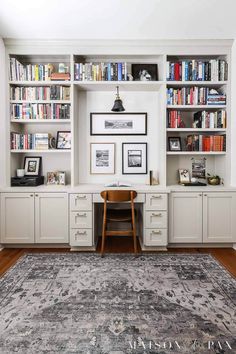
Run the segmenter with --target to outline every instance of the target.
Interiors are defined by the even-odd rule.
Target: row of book
[[[166,66],[167,74],[167,80],[172,81],[226,81],[228,77],[228,63],[224,60],[213,59],[211,60],[196,60],[186,60],[175,62],[177,61],[167,61],[167,68]]]
[[[90,62],[92,63],[75,63],[74,68],[74,74],[75,80],[80,81],[127,81],[127,63],[123,62],[119,63],[96,63]]]
[[[70,105],[68,104],[40,104],[23,103],[21,104],[11,104],[11,119],[50,119],[54,120],[59,119],[70,119]]]
[[[214,112],[204,111],[200,111],[193,114],[193,117],[186,117],[185,121],[183,118],[183,112],[178,110],[169,110],[167,116],[167,128],[185,128],[186,126],[184,121],[188,122],[188,127],[191,128],[226,128],[226,112],[225,110],[221,110]]]
[[[35,100],[70,100],[70,87],[66,86],[62,86],[55,85],[51,86],[33,87],[28,87],[22,86],[16,87],[14,86],[10,88],[10,99],[13,100],[28,100],[26,101]]]
[[[184,87],[182,88],[167,88],[167,104],[170,105],[226,105],[226,95],[218,92],[207,87]]]
[[[46,133],[25,134],[21,134],[13,132],[11,134],[11,149],[16,150],[23,150],[21,149],[28,150],[32,149],[39,150],[48,150],[49,148],[49,144],[50,134]]]
[[[188,135],[186,139],[186,151],[204,151],[208,152],[210,151],[215,152],[219,152],[226,151],[226,136],[225,134],[223,135]]]

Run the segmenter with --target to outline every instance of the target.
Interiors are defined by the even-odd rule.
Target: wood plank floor
[[[230,273],[236,277],[236,251],[232,249],[226,248],[190,248],[186,249],[182,248],[174,249],[173,248],[168,250],[168,252],[175,253],[179,252],[190,253],[208,253],[214,256]],[[0,253],[0,276],[4,273],[13,265],[14,265],[21,256],[27,253],[48,252],[70,252],[70,248],[5,248]],[[128,253],[133,252],[132,241],[130,238],[120,238],[112,237],[106,241],[106,247],[105,251],[108,253]],[[100,243],[99,241],[97,252],[101,251],[100,250]]]

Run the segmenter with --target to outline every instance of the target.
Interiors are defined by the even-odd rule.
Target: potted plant
[[[218,175],[214,175],[206,174],[208,175],[207,180],[209,185],[218,185],[220,184],[220,180],[221,180],[219,176]]]

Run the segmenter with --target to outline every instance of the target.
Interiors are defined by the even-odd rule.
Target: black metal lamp
[[[124,109],[122,101],[120,98],[119,93],[119,86],[117,86],[116,89],[117,90],[116,95],[116,100],[115,98],[114,104],[111,110],[111,111],[116,112],[120,112],[125,111],[125,107]]]

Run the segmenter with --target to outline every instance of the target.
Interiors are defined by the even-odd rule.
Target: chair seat
[[[114,222],[129,222],[132,220],[132,216],[131,209],[107,209],[107,221]],[[136,211],[135,209],[135,213],[136,215]]]

